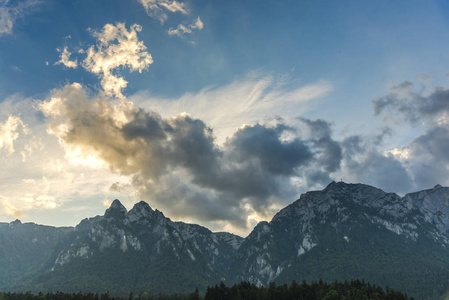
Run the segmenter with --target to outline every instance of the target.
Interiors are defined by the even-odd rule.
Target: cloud
[[[88,94],[80,84],[75,83],[54,91],[49,100],[41,103],[40,108],[49,121],[48,132],[58,138],[67,156],[75,151],[80,161],[93,157],[103,162],[112,172],[133,177],[131,183],[139,197],[147,199],[172,216],[181,216],[208,222],[226,222],[237,228],[246,228],[251,222],[249,215],[267,218],[278,206],[279,202],[285,202],[296,196],[297,189],[289,180],[312,170],[336,168],[329,163],[327,146],[311,140],[305,140],[298,136],[298,129],[285,124],[281,118],[268,123],[258,123],[241,127],[220,147],[216,143],[213,131],[205,122],[186,113],[164,119],[158,113],[140,108],[127,101],[108,101],[97,98],[90,99]],[[320,138],[331,144],[329,128],[327,133]],[[117,190],[121,185],[113,184],[110,190]]]
[[[8,7],[0,7],[0,36],[8,34],[10,34],[12,31],[15,18]]]
[[[91,96],[80,84],[74,83],[52,93],[51,97],[39,106],[48,120],[48,132],[58,138],[67,158],[72,159],[75,152],[77,165],[94,157],[115,174],[128,176],[129,182],[111,182],[109,191],[129,193],[133,189],[138,199],[148,200],[152,205],[168,214],[172,218],[200,222],[216,229],[226,228],[235,232],[243,233],[258,220],[268,219],[281,207],[298,197],[299,192],[322,187],[337,178],[376,185],[391,191],[408,192],[413,180],[403,162],[392,154],[384,153],[381,146],[384,138],[390,133],[388,127],[375,136],[353,136],[340,141],[333,138],[332,123],[319,119],[299,118],[299,125],[289,125],[285,120],[278,118],[241,126],[220,145],[216,141],[213,129],[205,121],[184,113],[165,118],[153,111],[141,108],[125,100],[113,101]],[[247,107],[257,107],[257,97]],[[284,98],[286,94],[278,92],[279,98]]]
[[[39,4],[41,1],[32,0],[24,1],[17,3],[13,4],[9,4],[10,0],[0,0],[0,37],[4,35],[8,35],[12,33],[14,25],[16,22],[16,20],[22,17],[29,12],[31,8]]]
[[[194,29],[195,30],[202,30],[204,26],[200,18],[199,16],[194,22],[188,25],[179,24],[177,28],[176,29],[172,28],[169,29],[168,32],[169,35],[175,35],[181,37],[185,34],[193,34]]]
[[[18,138],[12,141],[14,152],[10,153],[8,147],[0,149],[0,176],[2,180],[0,187],[0,218],[4,221],[10,221],[14,220],[12,215],[7,215],[3,207],[3,199],[7,199],[9,204],[23,213],[21,220],[56,226],[75,226],[83,217],[104,213],[104,208],[101,204],[101,200],[106,198],[112,200],[118,198],[135,197],[134,193],[124,191],[120,192],[108,190],[112,182],[125,182],[125,177],[109,171],[105,165],[94,168],[87,164],[83,165],[72,157],[65,157],[66,153],[64,149],[58,145],[58,139],[46,133],[47,128],[42,113],[36,110],[36,104],[42,101],[29,98],[24,98],[19,93],[8,97],[0,103],[0,122],[4,130],[4,123],[17,124],[17,128],[13,132],[19,134]],[[7,122],[10,117],[14,120],[17,116],[27,129],[25,134],[24,129],[18,120],[11,122]]]
[[[60,57],[59,61],[56,62],[55,65],[62,64],[66,67],[69,68],[77,68],[78,64],[78,62],[76,58],[75,61],[71,61],[70,58],[71,54],[68,50],[68,48],[66,45],[63,50],[59,49],[56,50],[59,52],[60,52]]]
[[[444,122],[430,122],[426,131],[407,145],[387,151],[385,144],[395,131],[389,127],[382,128],[375,134],[344,137],[340,140],[335,138],[332,123],[321,119],[310,119],[296,116],[307,101],[327,94],[331,87],[327,82],[319,82],[291,89],[284,78],[283,85],[269,76],[250,78],[218,89],[208,88],[197,94],[186,95],[167,104],[161,99],[148,99],[146,94],[135,95],[138,105],[126,99],[110,99],[94,95],[77,82],[53,91],[50,97],[38,106],[48,120],[47,132],[57,137],[67,159],[74,165],[107,168],[122,179],[110,181],[107,192],[127,194],[146,201],[175,219],[201,223],[218,230],[226,229],[243,234],[259,220],[268,219],[281,207],[298,197],[300,192],[325,186],[332,180],[342,179],[351,182],[364,182],[392,192],[406,193],[417,188],[428,187],[434,179],[447,178],[449,161],[445,155],[448,148],[449,130]],[[231,126],[237,126],[219,142],[214,129],[235,116]],[[286,106],[291,109],[285,114],[287,118],[264,118],[270,113],[285,113],[278,106]],[[175,114],[170,113],[188,109],[188,103],[196,113],[196,117],[187,113]],[[411,86],[408,82],[395,90],[405,94]],[[444,109],[422,109],[423,112],[432,111],[438,116]],[[159,107],[165,116],[142,106],[148,107]],[[251,121],[241,126],[243,119]],[[430,114],[422,113],[424,119]]]
[[[410,171],[415,182],[419,183],[420,187],[428,187],[433,186],[438,183],[446,186],[449,182],[448,178],[449,168],[449,159],[447,154],[449,147],[449,126],[435,126],[430,128],[423,134],[416,138],[409,144],[397,150],[396,155],[397,159],[403,162],[403,163]]]
[[[390,153],[383,153],[378,144],[372,139],[358,135],[355,135],[342,140],[341,145],[343,152],[342,170],[341,174],[344,181],[361,182],[370,184],[383,189],[388,192],[407,193],[414,189],[414,183],[413,178],[407,169],[399,159]]]
[[[409,143],[398,147],[388,152],[389,157],[394,158],[406,169],[416,189],[431,187],[438,183],[445,185],[449,184],[449,180],[446,179],[449,172],[449,161],[447,157],[447,149],[449,149],[449,90],[443,87],[439,86],[427,88],[423,87],[416,91],[416,85],[408,80],[398,85],[392,85],[388,94],[373,101],[372,102],[376,115],[384,115],[384,121],[394,120],[393,121],[405,120],[415,127],[419,124],[422,134],[417,137],[412,139]]]
[[[293,175],[296,167],[307,164],[313,156],[312,152],[305,142],[297,138],[290,141],[282,141],[281,137],[286,132],[292,132],[296,129],[281,123],[273,127],[269,127],[259,124],[252,126],[244,126],[235,133],[233,137],[228,140],[227,145],[234,160],[240,163],[260,166],[260,169],[276,175]]]
[[[218,144],[223,144],[227,138],[234,134],[234,132],[244,124],[253,124],[264,121],[266,117],[281,116],[287,120],[294,119],[314,105],[311,101],[326,97],[333,89],[332,84],[324,80],[300,85],[285,76],[279,78],[274,76],[252,73],[245,77],[236,80],[227,85],[219,87],[207,87],[196,93],[188,93],[179,98],[171,99],[159,98],[144,92],[131,96],[129,99],[141,106],[157,112],[167,119],[185,110],[190,112],[213,128]]]
[[[140,25],[134,24],[127,30],[124,23],[117,23],[116,25],[106,24],[101,31],[91,31],[97,41],[96,45],[91,46],[86,52],[87,56],[82,62],[82,66],[88,71],[98,75],[101,79],[101,85],[106,95],[111,97],[124,98],[122,91],[127,85],[127,81],[122,77],[115,75],[113,71],[120,68],[127,68],[131,71],[137,71],[140,73],[150,65],[153,61],[151,54],[148,53],[145,45],[138,39],[137,34],[143,29]]]
[[[320,162],[319,163],[324,169],[327,173],[331,173],[336,171],[340,169],[340,165],[342,158],[342,150],[340,144],[336,141],[332,139],[331,123],[321,119],[315,120],[311,120],[304,118],[298,118],[309,128],[309,137],[310,141],[314,144],[314,148],[320,149],[319,154],[317,158]]]
[[[18,209],[9,203],[8,199],[3,199],[2,204],[3,204],[3,208],[6,214],[9,215],[16,217],[14,218],[19,218],[23,216],[23,212],[19,209]]]
[[[0,150],[5,149],[10,156],[14,151],[14,141],[18,139],[20,134],[20,128],[25,135],[28,131],[27,127],[18,116],[14,116],[10,115],[4,123],[0,123]]]
[[[162,24],[168,19],[167,11],[173,13],[179,12],[183,14],[187,14],[188,10],[185,4],[181,2],[176,1],[164,0],[139,0],[145,9],[148,15],[159,20]]]
[[[387,117],[393,119],[403,118],[410,122],[415,123],[421,120],[424,120],[432,122],[441,118],[447,118],[449,111],[449,89],[439,86],[431,88],[430,91],[423,89],[415,92],[415,84],[408,81],[406,81],[398,85],[393,84],[390,88],[390,93],[384,96],[372,101],[372,104],[376,115],[387,114]]]

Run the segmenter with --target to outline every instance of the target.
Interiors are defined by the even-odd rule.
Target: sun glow
[[[393,155],[395,158],[404,160],[409,158],[409,153],[408,149],[402,148],[393,148],[395,149],[386,152],[387,155]]]
[[[106,165],[104,161],[100,159],[97,153],[93,152],[87,153],[82,147],[78,146],[73,147],[66,145],[66,151],[65,156],[71,165],[78,165],[87,166],[96,169],[104,167]]]

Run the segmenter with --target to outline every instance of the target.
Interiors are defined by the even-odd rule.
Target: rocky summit
[[[139,202],[129,211],[116,199],[103,215],[83,220],[74,228],[59,228],[19,222],[0,223],[0,262],[3,270],[0,274],[0,289],[5,290],[110,292],[119,295],[147,293],[151,294],[189,292],[197,287],[201,290],[222,281],[229,284],[247,280],[258,285],[289,283],[293,281],[363,279],[368,282],[401,290],[417,298],[436,299],[445,293],[449,283],[449,188],[437,185],[433,188],[401,196],[367,185],[331,182],[324,190],[305,193],[297,200],[277,213],[270,222],[260,222],[246,238],[223,232],[215,233],[202,226],[172,221],[161,212],[153,209],[145,202]]]

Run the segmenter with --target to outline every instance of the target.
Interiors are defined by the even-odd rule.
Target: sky
[[[359,182],[402,195],[439,184],[449,186],[449,2],[445,1],[384,0],[310,1],[258,1],[86,0],[0,0],[0,222],[20,221],[57,226],[75,226],[84,218],[101,215],[114,199],[119,199],[129,210],[138,201],[145,201],[173,220],[199,224],[215,231],[226,231],[246,236],[258,222],[271,219],[274,214],[306,192],[324,188],[332,181]]]

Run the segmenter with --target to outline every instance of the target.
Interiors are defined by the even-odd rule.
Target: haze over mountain
[[[129,211],[116,199],[103,215],[83,220],[74,228],[59,228],[19,222],[0,223],[0,262],[4,271],[0,276],[0,288],[10,290],[54,291],[58,290],[70,292],[85,291],[99,292],[108,291],[126,296],[131,290],[135,293],[163,293],[190,292],[197,287],[202,288],[224,281],[227,285],[244,280],[260,285],[322,279],[327,281],[358,278],[377,284],[405,291],[411,296],[435,299],[443,294],[449,285],[449,188],[438,185],[431,189],[408,194],[403,197],[363,184],[332,183],[323,190],[305,193],[296,201],[279,211],[270,222],[260,222],[246,238],[223,232],[214,233],[202,226],[180,222],[174,222],[144,202],[138,203]]]

